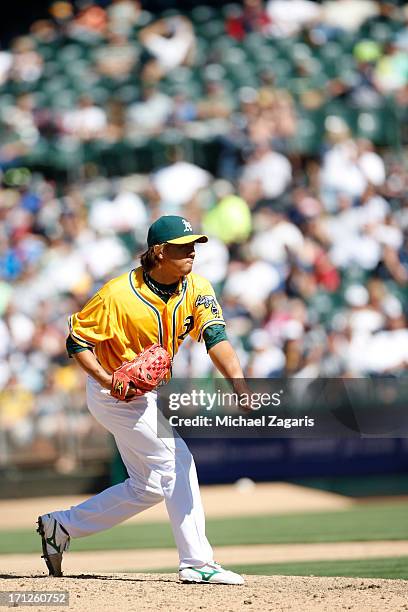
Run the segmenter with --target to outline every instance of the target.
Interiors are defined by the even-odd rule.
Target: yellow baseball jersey
[[[171,357],[175,355],[184,339],[189,335],[196,341],[202,341],[204,330],[213,324],[225,325],[221,309],[211,285],[206,279],[194,273],[190,273],[180,281],[177,290],[166,303],[147,286],[143,278],[143,269],[139,267],[108,282],[87,302],[81,311],[72,315],[69,319],[70,335],[74,342],[86,348],[92,349],[101,365],[110,374],[125,361],[131,360],[148,345],[158,342],[167,349]]]

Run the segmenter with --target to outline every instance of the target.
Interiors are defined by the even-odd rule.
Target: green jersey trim
[[[155,314],[157,319],[158,327],[159,343],[163,346],[163,329],[161,317],[160,313],[156,307],[152,304],[138,292],[133,283],[132,276],[132,270],[129,274],[129,282],[131,287],[137,298],[150,308]]]
[[[172,318],[172,357],[174,357],[175,353],[176,330],[176,313],[179,307],[183,301],[186,294],[188,284],[187,279],[184,279],[183,284],[182,295],[180,299],[174,308]]]
[[[72,316],[74,315],[71,315],[68,320],[69,329],[70,335],[74,341],[75,342],[80,345],[86,347],[84,348],[89,348],[93,349],[95,346],[95,344],[82,338],[73,331],[72,322]]]

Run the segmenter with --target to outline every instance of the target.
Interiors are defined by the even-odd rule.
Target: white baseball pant
[[[87,401],[90,412],[114,437],[120,454],[130,477],[122,483],[113,486],[68,510],[52,512],[52,516],[63,525],[72,538],[86,536],[107,529],[156,504],[164,499],[171,524],[180,559],[180,569],[191,566],[198,566],[213,561],[213,552],[205,534],[205,521],[194,460],[185,442],[172,430],[172,437],[162,439],[157,437],[157,393],[150,393],[126,403],[118,401],[102,391],[101,385],[88,376],[87,387]]]

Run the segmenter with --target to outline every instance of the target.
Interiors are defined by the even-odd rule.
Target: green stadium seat
[[[198,24],[207,23],[217,17],[218,17],[217,11],[212,7],[205,5],[201,5],[193,8],[190,14],[192,20],[194,24]]]
[[[227,66],[227,72],[232,88],[236,90],[242,87],[253,87],[255,88],[259,86],[259,80],[255,71],[251,64],[246,62],[242,64],[236,63],[231,64]]]
[[[298,152],[302,154],[318,154],[321,147],[323,132],[324,113],[320,110],[308,112],[304,111],[298,111],[298,122],[295,136],[289,141],[289,150],[292,152]]]
[[[385,44],[391,40],[394,35],[394,30],[390,23],[388,24],[384,22],[382,23],[374,23],[370,28],[370,38],[375,41],[379,43]]]
[[[86,53],[84,48],[81,44],[77,43],[72,43],[66,45],[59,50],[57,57],[58,61],[65,64],[75,62],[84,58]]]
[[[340,43],[332,41],[319,48],[319,51],[316,57],[320,60],[325,71],[327,75],[331,78],[336,78],[339,74],[340,70],[339,69],[340,64],[339,64],[344,56],[344,53]]]
[[[250,51],[254,51],[265,46],[265,37],[257,32],[248,33],[242,42],[241,45]]]
[[[42,90],[48,95],[52,95],[63,90],[70,89],[70,82],[69,78],[64,75],[57,75],[51,79],[47,80],[43,83]]]
[[[49,156],[52,161],[52,165],[63,171],[79,168],[81,160],[81,145],[73,139],[64,139],[52,145],[49,150]]]
[[[270,64],[281,59],[278,52],[275,48],[271,46],[264,45],[251,49],[246,49],[247,53],[247,56],[257,63],[262,64]]]
[[[408,287],[399,285],[393,280],[385,280],[385,284],[389,292],[397,297],[403,305],[408,304]]]
[[[372,110],[360,112],[358,115],[356,132],[359,137],[368,138],[378,145],[383,140],[384,134],[384,125],[382,116],[380,112],[374,112]]]
[[[215,19],[208,22],[200,24],[195,24],[195,31],[197,35],[206,39],[213,40],[219,40],[223,36],[225,36],[225,28],[224,21],[219,19]],[[228,40],[233,40],[226,37],[224,37]]]
[[[236,2],[230,2],[232,3],[224,4],[220,7],[222,16],[225,18],[229,17],[232,14],[237,14],[238,11],[242,11],[242,5]]]
[[[353,51],[355,45],[361,38],[358,33],[352,32],[348,32],[344,30],[337,33],[337,43],[341,46],[342,52],[342,56],[351,55]]]
[[[89,62],[83,59],[79,59],[73,62],[69,62],[62,66],[65,74],[76,78],[80,78],[86,75],[90,68]]]
[[[304,62],[309,60],[312,56],[311,50],[309,46],[302,42],[297,42],[287,50],[293,62]]]
[[[49,103],[54,109],[59,110],[69,110],[75,108],[76,98],[75,92],[71,89],[64,89],[58,91],[54,94],[49,96]]]
[[[216,40],[209,42],[209,51],[216,51],[220,53],[225,53],[232,49],[239,49],[243,53],[245,53],[245,49],[240,45],[233,39],[226,36],[222,36]]]
[[[134,29],[134,33],[137,33],[141,28],[145,27],[154,21],[156,18],[152,13],[146,10],[144,10],[140,13],[139,18],[137,24],[135,24]]]
[[[299,41],[298,37],[293,36],[289,36],[284,38],[277,38],[273,40],[273,46],[280,56],[287,59],[292,57],[293,48]]]
[[[320,291],[313,296],[308,305],[312,318],[316,322],[321,322],[327,324],[331,321],[335,313],[339,309],[335,307],[334,302],[332,295],[327,293],[328,292]]]
[[[136,162],[134,156],[134,148],[125,140],[113,143],[104,143],[100,145],[97,157],[97,162],[103,173],[110,177],[131,174],[135,172],[136,168]]]
[[[7,107],[10,106],[14,106],[15,96],[9,93],[2,93],[0,96],[0,109],[3,110]]]
[[[57,75],[61,73],[61,65],[57,60],[53,59],[46,62],[44,66],[42,77],[43,82],[44,81],[48,81],[53,78]]]
[[[335,100],[329,102],[324,106],[324,110],[326,118],[330,116],[334,116],[339,117],[347,124],[352,133],[356,133],[357,115],[356,110],[340,101]]]
[[[319,54],[321,58],[332,61],[337,61],[341,57],[343,53],[343,49],[340,43],[335,41],[331,41],[326,44],[321,46],[319,49]]]
[[[205,80],[224,80],[226,73],[226,69],[222,64],[218,64],[214,63],[215,64],[210,64],[205,67],[203,71],[203,76]]]
[[[107,100],[111,97],[112,91],[106,87],[102,86],[93,86],[84,89],[82,93],[88,94],[92,97],[96,104],[103,105],[105,104]]]
[[[400,131],[399,120],[392,105],[388,105],[377,109],[362,109],[358,114],[356,130],[356,134],[361,137],[367,138],[378,145],[398,146],[400,142]]]
[[[48,141],[41,137],[30,149],[29,153],[24,157],[24,163],[28,166],[42,166],[48,165],[52,161],[50,157],[49,152],[50,147]]]
[[[370,275],[367,271],[364,270],[360,267],[355,264],[350,264],[347,268],[343,269],[341,273],[342,279],[342,289],[343,293],[349,286],[356,284],[364,285],[365,287],[366,282]]]
[[[232,65],[241,65],[246,63],[247,59],[246,55],[243,49],[236,47],[231,47],[229,48],[225,48],[222,52],[222,60],[223,64],[227,66]]]
[[[123,102],[126,104],[130,104],[137,101],[140,94],[140,90],[139,86],[126,84],[117,89],[115,93],[115,97],[119,98]]]
[[[203,66],[207,64],[208,60],[209,50],[209,46],[207,42],[204,38],[200,37],[201,38],[197,38],[194,63],[197,66]]]
[[[169,18],[173,17],[178,16],[180,15],[180,11],[176,8],[170,8],[163,10],[160,15],[161,18]]]
[[[42,43],[37,44],[37,50],[45,61],[54,60],[56,59],[60,46],[59,41],[48,41],[46,44]]]
[[[285,87],[288,81],[294,74],[294,69],[292,64],[288,60],[282,59],[278,59],[271,62],[265,62],[260,65],[260,69],[265,68],[272,71],[275,76],[276,82],[276,87]]]

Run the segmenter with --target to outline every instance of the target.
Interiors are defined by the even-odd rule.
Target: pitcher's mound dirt
[[[395,612],[408,610],[406,593],[407,583],[399,580],[270,576],[247,576],[245,586],[207,585],[180,585],[175,574],[92,574],[92,567],[87,575],[79,574],[56,579],[37,575],[2,575],[2,591],[69,591],[69,610],[81,611],[97,610],[101,612],[144,612],[209,611],[220,610],[224,612],[249,611],[323,611],[330,612],[348,610],[359,612]],[[47,612],[61,612],[65,607],[46,606]]]

